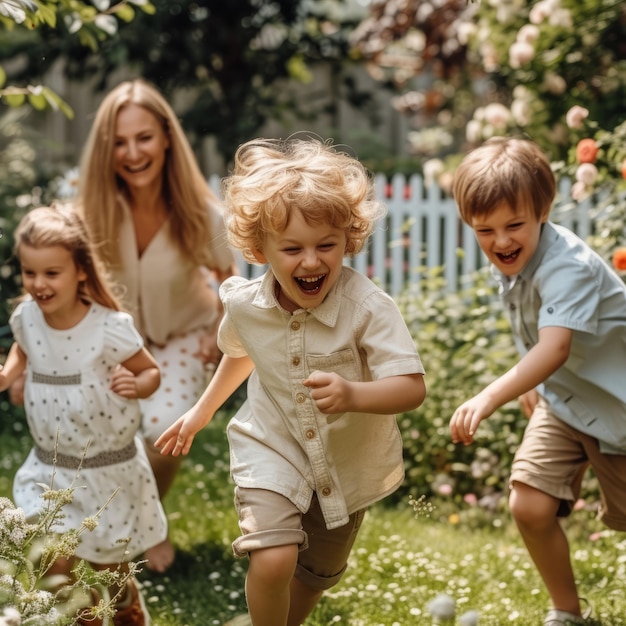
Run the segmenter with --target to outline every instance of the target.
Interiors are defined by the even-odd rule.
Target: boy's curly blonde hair
[[[285,140],[267,139],[255,139],[240,146],[236,153],[233,173],[223,181],[222,188],[226,210],[225,217],[230,245],[240,250],[247,261],[258,264],[254,251],[262,251],[266,235],[270,233],[279,233],[285,230],[293,211],[298,210],[308,224],[327,224],[345,231],[347,236],[345,256],[353,256],[362,249],[377,220],[385,214],[386,207],[376,200],[371,176],[357,159],[339,150],[329,142],[310,137],[302,138],[291,137]]]

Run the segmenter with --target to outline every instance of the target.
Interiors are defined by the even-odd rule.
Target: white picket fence
[[[386,291],[394,297],[409,285],[418,285],[426,269],[442,268],[449,291],[459,289],[461,278],[484,266],[487,261],[477,244],[472,230],[460,220],[454,200],[446,195],[434,184],[425,190],[421,176],[415,175],[408,178],[397,174],[389,184],[384,175],[376,175],[375,180],[376,193],[387,205],[388,213],[378,224],[366,248],[354,258],[345,260],[348,264],[375,280]],[[560,182],[556,203],[551,214],[551,219],[572,229],[584,239],[591,234],[592,221],[589,202],[572,203],[569,197],[570,181],[565,179]],[[239,264],[242,275],[248,277],[258,276],[265,271],[264,267],[249,265],[241,258]],[[210,184],[219,194],[219,177],[211,177]]]

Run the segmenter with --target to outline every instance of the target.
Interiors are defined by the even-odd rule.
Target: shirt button
[[[305,403],[307,398],[306,395],[303,393],[297,393],[295,397],[297,403],[300,404]]]
[[[314,430],[312,429],[310,429],[306,431],[306,438],[310,440],[315,438],[316,434]]]
[[[296,321],[292,321],[290,325],[291,330],[296,331],[300,329],[300,322]]]
[[[297,366],[300,364],[300,358],[298,357],[294,357],[292,360],[292,365]]]
[[[330,496],[331,493],[331,489],[328,487],[324,487],[321,491],[321,495],[326,497]]]

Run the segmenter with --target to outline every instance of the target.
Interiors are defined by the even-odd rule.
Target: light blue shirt
[[[543,228],[537,250],[527,265],[516,277],[509,279],[494,268],[493,272],[500,284],[500,293],[511,321],[514,338],[520,355],[525,355],[538,341],[539,329],[552,326],[567,328],[573,331],[570,355],[566,363],[547,379],[538,390],[546,399],[557,417],[574,428],[598,439],[603,453],[626,454],[626,286],[619,276],[587,244],[566,228],[547,222]]]
[[[404,478],[401,438],[395,416],[363,413],[322,414],[302,382],[315,370],[335,372],[350,381],[369,381],[391,376],[425,373],[415,344],[394,301],[368,278],[345,266],[338,280],[321,305],[309,310],[300,309],[290,314],[279,305],[275,296],[275,280],[271,271],[253,281],[234,276],[223,283],[219,291],[226,311],[219,330],[219,346],[224,353],[233,357],[250,356],[256,367],[248,382],[248,399],[228,425],[232,476],[237,486],[272,490],[287,497],[304,513],[308,510],[312,496],[316,491],[328,530],[346,524],[351,513],[364,508],[394,491]]]

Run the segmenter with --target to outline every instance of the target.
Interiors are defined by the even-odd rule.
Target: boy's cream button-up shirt
[[[395,416],[360,413],[327,415],[320,412],[302,382],[315,370],[335,372],[351,381],[363,381],[424,372],[415,344],[394,301],[366,277],[345,266],[337,283],[320,306],[310,310],[299,310],[291,314],[280,307],[274,295],[275,280],[271,271],[251,282],[236,276],[225,281],[219,291],[226,311],[219,332],[220,350],[232,357],[250,356],[256,367],[248,382],[248,399],[228,425],[232,476],[237,486],[272,490],[286,496],[303,512],[307,512],[313,493],[317,494],[329,530],[346,524],[350,514],[379,500],[397,489],[404,477],[401,439]]]

